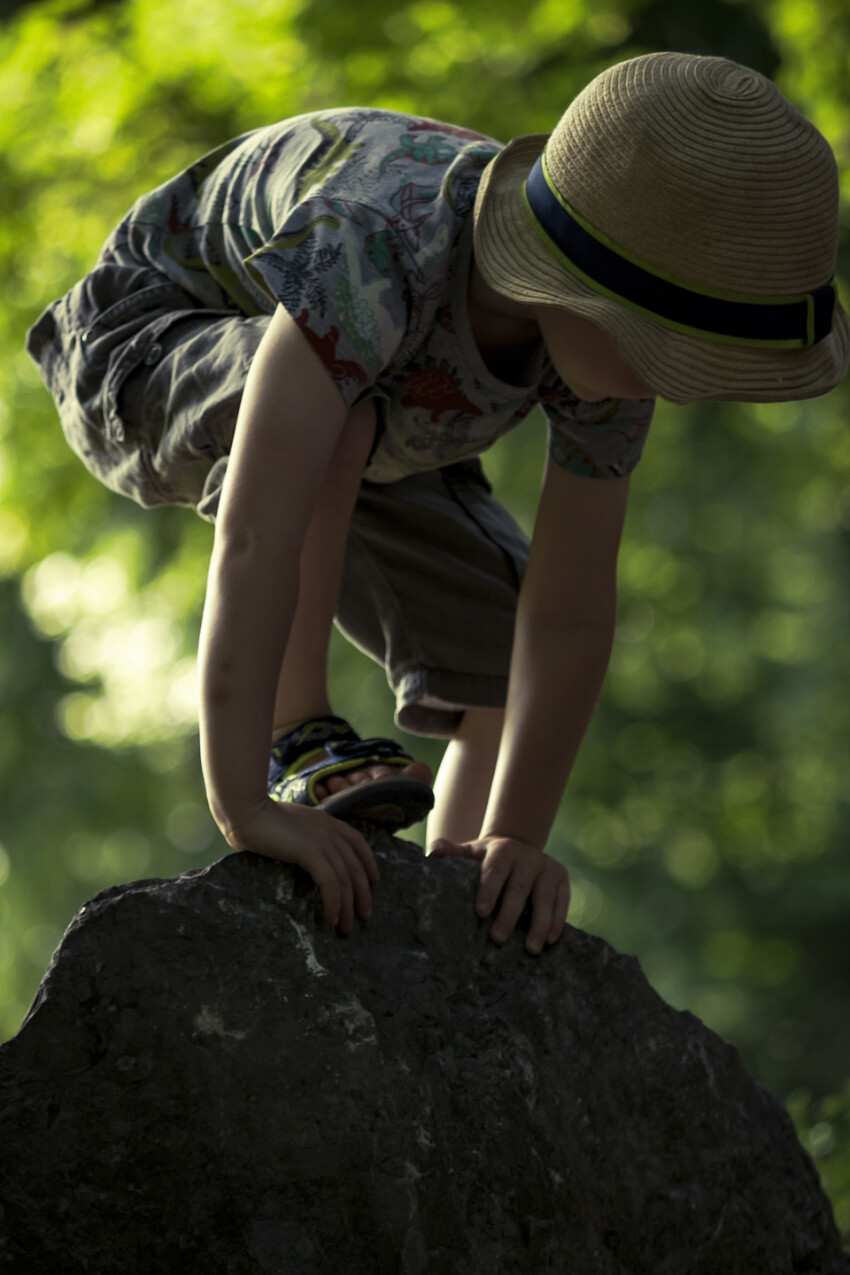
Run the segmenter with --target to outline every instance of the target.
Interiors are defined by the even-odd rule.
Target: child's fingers
[[[353,888],[353,894],[358,915],[363,919],[367,919],[371,913],[371,898],[369,884],[365,868],[352,847],[346,841],[341,841],[338,847],[350,882]]]
[[[506,848],[501,854],[498,850],[486,854],[482,866],[475,905],[477,914],[481,917],[489,916],[496,903],[514,864],[514,860]]]
[[[373,849],[363,834],[342,820],[335,820],[341,831],[344,839],[353,850],[364,867],[368,877],[372,884],[376,884],[380,879],[380,873]]]
[[[501,943],[506,941],[510,936],[534,886],[536,875],[534,869],[520,862],[516,864],[510,878],[499,913],[491,932],[494,941]]]
[[[336,874],[339,890],[339,899],[338,918],[335,923],[344,934],[348,934],[353,926],[354,918],[354,888],[348,867],[340,848],[337,844],[332,844],[324,848],[324,857],[330,864]]]
[[[335,927],[339,921],[342,903],[342,891],[339,875],[331,860],[326,856],[321,856],[311,863],[307,869],[318,887],[322,898],[324,919],[330,926]]]
[[[565,869],[542,851],[510,838],[486,839],[472,844],[486,849],[476,901],[476,911],[480,917],[488,916],[502,895],[499,912],[491,928],[491,938],[498,943],[504,943],[511,935],[528,899],[532,900],[532,920],[526,940],[526,951],[538,955],[546,942],[555,943],[563,928],[570,899],[569,880]]]
[[[371,903],[369,881],[377,882],[380,876],[372,848],[364,836],[350,825],[318,809],[295,804],[283,805],[269,801],[240,828],[236,847],[298,865],[309,873],[320,890],[325,922],[348,933],[353,925],[356,899],[358,914],[365,919],[369,913]]]
[[[538,877],[532,893],[532,921],[526,940],[526,949],[532,954],[537,955],[541,950],[556,921],[559,896],[559,876],[564,870],[554,863]]]

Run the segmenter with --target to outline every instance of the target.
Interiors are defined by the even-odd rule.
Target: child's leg
[[[435,787],[435,806],[428,823],[428,841],[443,837],[456,841],[474,838],[480,831],[499,748],[512,647],[517,600],[529,543],[519,526],[493,498],[479,463],[466,462],[387,484],[363,483],[353,515],[337,618],[343,632],[384,667],[396,695],[396,724],[409,732],[449,740]]]
[[[311,719],[332,714],[327,687],[327,668],[330,633],[340,589],[348,530],[363,471],[374,436],[375,423],[374,404],[368,401],[352,412],[342,434],[315,507],[302,548],[298,602],[279,679],[275,705],[273,739]],[[405,773],[431,782],[431,769],[423,763],[415,763],[402,769],[377,764],[343,776],[332,776],[326,784],[316,786],[320,797],[375,777]]]
[[[504,719],[504,709],[479,707],[466,709],[457,731],[448,744],[434,785],[435,805],[427,824],[426,845],[444,837],[454,842],[470,841],[478,836],[488,800],[498,753]]]

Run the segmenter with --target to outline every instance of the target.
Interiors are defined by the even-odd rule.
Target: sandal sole
[[[406,780],[401,777],[358,786],[324,799],[318,804],[319,808],[336,817],[343,818],[354,818],[377,823],[389,830],[405,828],[424,819],[434,806],[434,794],[429,786],[418,780]]]

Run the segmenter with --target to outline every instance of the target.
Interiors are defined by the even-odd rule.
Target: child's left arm
[[[489,801],[478,839],[460,846],[438,841],[432,851],[436,856],[462,854],[482,862],[476,909],[480,916],[490,915],[504,887],[504,900],[491,932],[498,943],[510,936],[528,897],[532,898],[532,921],[525,948],[536,955],[546,942],[554,943],[562,932],[570,899],[567,870],[543,852],[576,755],[596,703],[610,657],[616,614],[616,565],[628,497],[629,478],[599,479],[580,477],[548,461],[526,571],[520,595],[510,673],[505,724]]]

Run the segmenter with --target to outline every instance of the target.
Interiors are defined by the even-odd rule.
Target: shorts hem
[[[502,676],[467,673],[453,673],[440,670],[420,668],[403,673],[395,688],[396,698],[395,723],[398,728],[412,734],[437,738],[450,738],[456,733],[466,709],[474,707],[504,708],[507,695],[507,678]]]

